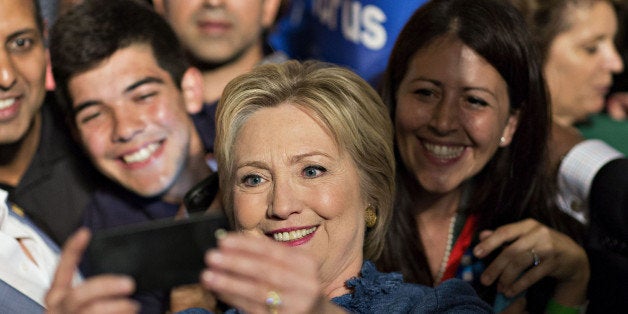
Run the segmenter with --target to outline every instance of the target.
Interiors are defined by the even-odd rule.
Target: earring
[[[499,145],[504,145],[506,141],[505,137],[502,136],[500,139],[499,143],[501,144]]]
[[[375,209],[372,205],[369,204],[366,209],[365,212],[365,216],[366,228],[370,228],[374,227],[377,221],[377,215]]]

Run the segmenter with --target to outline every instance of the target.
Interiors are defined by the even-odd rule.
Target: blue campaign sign
[[[396,38],[405,23],[415,10],[428,0],[292,0],[292,4],[288,13],[280,20],[275,31],[271,34],[270,41],[274,48],[286,52],[290,57],[302,60],[309,59],[318,59],[346,66],[354,70],[373,85],[386,66],[387,60]]]

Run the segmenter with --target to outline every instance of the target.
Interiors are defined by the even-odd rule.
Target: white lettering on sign
[[[388,38],[386,30],[383,25],[386,21],[386,16],[382,9],[374,5],[367,5],[363,6],[361,2],[356,0],[313,0],[313,13],[318,19],[320,23],[332,31],[336,31],[340,21],[341,34],[346,40],[357,44],[361,44],[371,50],[378,50],[384,47]]]

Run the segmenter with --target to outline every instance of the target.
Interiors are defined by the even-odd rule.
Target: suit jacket
[[[9,285],[0,279],[0,299],[5,301],[0,302],[0,312],[5,313],[43,313],[44,309],[41,305],[36,302]]]
[[[83,209],[85,208],[93,190],[94,184],[100,178],[79,147],[72,139],[66,125],[55,112],[53,95],[49,93],[41,109],[42,119],[41,139],[35,156],[18,185],[10,193],[10,200],[24,209],[31,220],[54,240],[57,244],[62,245],[69,235],[81,225]]]
[[[591,277],[589,289],[589,300],[588,313],[604,313],[621,312],[628,308],[628,300],[625,296],[625,288],[628,281],[628,158],[614,160],[608,163],[598,172],[593,181],[590,194],[590,226],[586,245],[591,267]]]
[[[0,277],[0,313],[43,313],[44,307],[37,302],[4,281]],[[11,206],[7,202],[7,206],[9,209],[8,214],[17,219],[22,223],[28,226],[39,235],[47,246],[54,252],[58,254],[60,251],[59,247],[44,233],[26,217],[20,215],[11,210]]]

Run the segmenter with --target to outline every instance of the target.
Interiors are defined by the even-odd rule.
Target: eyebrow
[[[493,91],[483,87],[466,87],[462,90],[467,91],[477,90],[485,92],[489,94],[495,98],[497,98],[494,92]]]
[[[123,90],[123,94],[127,94],[140,87],[144,85],[153,83],[160,84],[164,84],[164,80],[160,78],[150,76],[139,80],[133,83]],[[75,116],[81,111],[91,106],[99,105],[102,101],[92,100],[88,100],[80,103],[72,109]]]
[[[290,160],[291,164],[295,164],[299,162],[308,157],[317,156],[322,156],[327,158],[331,158],[332,157],[327,154],[319,151],[314,151],[306,153],[296,155],[290,158]]]
[[[11,41],[20,36],[25,35],[36,35],[38,38],[38,30],[35,28],[29,28],[31,27],[27,28],[20,29],[10,34],[7,38],[7,42]]]
[[[329,155],[325,153],[318,151],[312,151],[314,152],[310,152],[296,155],[291,157],[290,160],[290,164],[296,164],[308,157],[315,156],[322,156],[331,159],[333,158]],[[262,168],[266,170],[267,166],[264,162],[260,161],[246,161],[246,162],[236,165],[236,169],[238,169],[249,166],[257,168]]]
[[[471,86],[469,87],[465,87],[464,86],[463,91],[468,91],[477,90],[485,92],[493,96],[494,97],[496,97],[495,93],[492,91],[486,88],[477,86]],[[423,77],[419,77],[417,78],[412,80],[412,82],[421,81],[429,82],[441,88],[444,84],[440,81]]]

